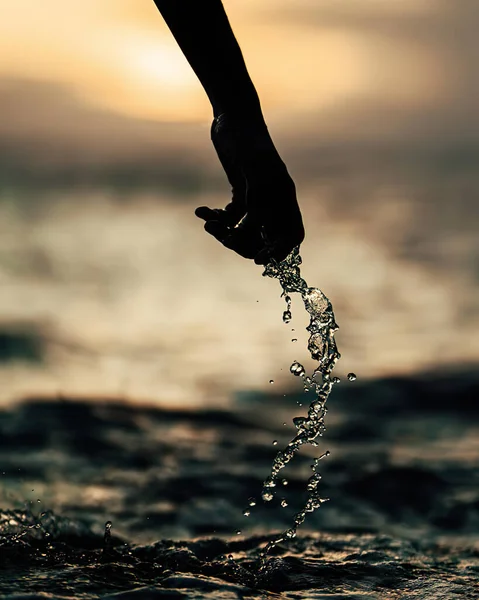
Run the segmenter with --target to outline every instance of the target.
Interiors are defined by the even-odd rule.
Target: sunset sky
[[[457,44],[467,45],[473,31],[466,12],[452,7],[469,5],[468,1],[413,0],[298,0],[293,3],[283,0],[224,0],[225,7],[246,59],[247,65],[260,94],[264,108],[272,113],[337,112],[358,104],[371,102],[398,105],[405,109],[422,109],[444,103],[452,94],[467,67],[467,59],[459,70],[453,68]],[[88,102],[127,115],[166,120],[202,121],[210,116],[210,108],[203,91],[156,8],[152,0],[43,0],[9,0],[2,6],[0,76],[64,83]],[[454,47],[445,38],[456,39]]]
[[[270,131],[290,165],[316,173],[318,161],[314,153],[319,145],[325,150],[339,143],[404,143],[419,146],[427,153],[445,144],[475,143],[479,136],[479,82],[477,77],[479,5],[475,0],[400,0],[296,0],[225,0],[224,5],[258,91]],[[204,92],[152,0],[43,0],[9,0],[2,8],[0,70],[0,170],[16,164],[26,174],[48,162],[55,169],[65,165],[132,165],[132,169],[144,172],[145,164],[162,165],[165,172],[172,172],[181,161],[190,160],[204,175],[208,164],[218,166],[207,139],[212,110]]]

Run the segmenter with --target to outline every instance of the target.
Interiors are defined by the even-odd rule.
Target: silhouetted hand
[[[300,210],[297,202],[295,185],[275,148],[264,123],[235,119],[223,114],[214,120],[211,129],[211,138],[232,187],[232,201],[223,209],[212,209],[204,206],[196,209],[195,214],[205,221],[205,230],[226,246],[245,258],[254,259],[256,264],[267,264],[272,258],[281,262],[304,238],[304,230]]]

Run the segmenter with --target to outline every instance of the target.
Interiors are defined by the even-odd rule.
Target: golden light
[[[400,9],[387,0],[363,0],[360,12],[354,0],[307,0],[301,4],[337,17],[327,27],[308,26],[302,21],[274,15],[274,9],[291,6],[286,0],[228,0],[226,8],[265,111],[288,114],[321,111],[350,111],[351,102],[398,102],[414,107],[422,103],[435,105],[437,96],[450,86],[444,59],[435,46],[418,39],[417,43],[408,36],[390,36],[355,25],[355,16],[367,12],[382,18],[397,12],[426,19],[436,3],[432,0],[402,0]],[[101,108],[134,117],[163,120],[198,121],[208,120],[212,113],[206,94],[152,1],[138,2],[134,0],[85,0],[71,4],[60,0],[17,0],[7,3],[5,18],[0,21],[2,48],[0,55],[0,80],[4,75],[64,84],[82,100]]]
[[[121,54],[122,66],[125,76],[139,85],[150,88],[163,89],[167,87],[176,91],[186,92],[198,88],[198,83],[190,67],[176,44],[169,43],[159,38],[154,40],[145,38],[145,36],[131,37],[125,41],[124,39]]]
[[[103,75],[104,85],[97,84],[97,89],[101,85],[102,93],[96,102],[111,109],[145,118],[168,120],[202,120],[211,111],[206,95],[194,73],[172,36],[155,33],[119,28],[108,30],[104,30],[92,40],[89,52],[90,64],[95,65],[96,72]]]

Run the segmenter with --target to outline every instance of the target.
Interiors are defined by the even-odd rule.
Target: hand
[[[257,124],[220,115],[212,124],[211,137],[219,158],[232,186],[232,201],[223,209],[212,209],[204,206],[196,209],[195,214],[205,221],[205,230],[226,246],[245,258],[254,259],[255,263],[266,265],[272,258],[279,262],[285,259],[294,248],[300,245],[304,238],[304,230],[300,210],[297,202],[295,185],[275,148],[264,123]]]

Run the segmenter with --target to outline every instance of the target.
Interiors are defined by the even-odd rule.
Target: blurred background
[[[295,358],[308,365],[306,319],[299,299],[293,299],[293,322],[283,325],[279,283],[261,276],[262,269],[225,249],[205,233],[193,210],[201,204],[223,207],[231,194],[209,138],[212,113],[207,97],[151,0],[83,0],[79,2],[16,0],[2,7],[0,71],[0,400],[3,406],[29,396],[70,397],[126,397],[129,401],[182,407],[225,406],[241,392],[279,389],[290,382],[289,366]],[[474,0],[360,0],[262,0],[225,0],[224,4],[259,95],[272,136],[295,181],[308,235],[302,247],[304,277],[331,299],[340,328],[337,337],[342,357],[337,369],[340,377],[354,370],[359,380],[470,367],[479,359],[479,200],[479,81],[477,77],[479,6]]]
[[[209,137],[213,110],[152,0],[12,0],[2,3],[0,70],[0,565],[0,593],[47,592],[57,598],[95,598],[108,592],[161,582],[173,572],[198,573],[250,586],[260,548],[274,532],[290,528],[294,514],[304,506],[312,458],[330,449],[320,493],[331,500],[307,518],[298,535],[295,557],[277,562],[264,589],[306,589],[304,598],[315,598],[313,591],[346,593],[381,588],[411,597],[466,597],[477,583],[479,547],[479,405],[479,78],[479,1],[467,0],[223,0],[258,92],[269,130],[294,179],[306,229],[301,275],[330,298],[340,328],[336,336],[342,357],[334,372],[342,379],[330,395],[326,433],[318,449],[306,448],[289,464],[271,502],[261,503],[262,484],[278,451],[297,433],[290,419],[305,413],[310,399],[288,369],[295,359],[313,369],[307,350],[306,314],[300,298],[293,297],[293,320],[286,326],[279,282],[262,276],[263,269],[227,250],[206,233],[193,211],[198,206],[225,207],[232,194]],[[103,535],[107,521],[113,521],[113,542],[126,553],[112,571],[97,556],[111,543]],[[231,553],[243,568],[230,573],[212,570],[208,561]],[[199,536],[225,536],[224,542],[194,540]],[[130,550],[122,541],[156,546]],[[175,577],[167,585],[178,588],[191,586]]]

